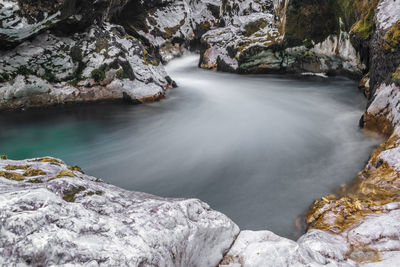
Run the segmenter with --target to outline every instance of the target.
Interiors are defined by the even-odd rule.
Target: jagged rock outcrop
[[[332,194],[324,197],[313,204],[306,218],[310,229],[320,229],[346,237],[347,242],[351,244],[352,251],[348,253],[350,258],[355,256],[370,257],[367,261],[378,262],[384,266],[390,266],[396,263],[400,249],[398,220],[400,197],[399,185],[400,181],[399,148],[400,140],[399,136],[400,130],[398,106],[400,102],[399,64],[400,48],[399,44],[400,34],[400,1],[382,0],[377,4],[374,20],[375,30],[366,36],[369,43],[370,63],[370,72],[363,82],[365,88],[369,89],[370,103],[361,121],[363,128],[371,132],[377,132],[388,138],[372,154],[370,160],[352,183],[341,187],[336,194]],[[356,240],[356,244],[350,243]]]
[[[185,49],[196,44],[203,33],[218,26],[220,13],[221,1],[178,0],[174,1],[141,1],[137,0],[101,1],[85,1],[61,0],[54,3],[8,0],[1,0],[0,8],[0,110],[23,108],[78,102],[85,102],[109,100],[128,100],[132,102],[140,102],[158,100],[164,96],[165,90],[175,85],[164,69],[162,63],[182,54]]]
[[[124,26],[128,33],[139,38],[159,52],[164,62],[170,61],[173,57],[181,55],[190,45],[196,46],[196,43],[205,32],[218,26],[220,17],[221,0],[181,0],[159,1],[143,1],[135,0],[130,2],[118,16],[115,20],[120,24]]]
[[[356,19],[351,17],[345,12],[346,8],[341,6],[338,1],[326,1],[322,2],[289,0],[283,1],[260,0],[255,3],[247,1],[237,1],[237,11],[229,6],[236,1],[228,1],[222,8],[224,17],[228,17],[232,19],[225,19],[226,27],[216,29],[205,34],[202,39],[203,45],[201,64],[203,68],[243,73],[288,72],[316,72],[349,74],[355,76],[360,76],[366,68],[361,59],[361,55],[352,45],[350,35],[350,25]]]
[[[11,109],[50,105],[74,102],[125,99],[136,101],[154,100],[163,97],[165,90],[173,85],[160,62],[147,53],[146,48],[136,39],[126,34],[121,26],[105,23],[101,26],[92,26],[82,33],[78,33],[70,37],[59,37],[50,33],[42,33],[31,41],[27,41],[10,51],[0,51],[0,109]]]
[[[0,36],[0,102],[0,110],[15,109],[68,103],[73,102],[87,102],[109,100],[127,100],[133,102],[140,102],[159,99],[163,97],[166,89],[173,87],[174,83],[166,73],[157,56],[154,52],[150,53],[142,42],[136,38],[128,34],[122,26],[106,22],[115,14],[121,12],[128,0],[114,1],[59,1],[55,3],[39,2],[26,2],[10,0],[2,0],[0,4],[0,17],[1,21]]]
[[[64,32],[71,33],[84,29],[94,23],[100,24],[124,6],[129,0],[112,0],[98,1],[92,0],[86,1],[64,0],[49,1],[47,0],[40,1],[0,0],[0,48],[8,47],[12,47],[27,39],[32,37],[44,30],[52,28],[58,28]]]
[[[20,161],[0,159],[0,220],[1,224],[0,247],[0,266],[24,266],[29,265],[40,266],[61,265],[88,266],[216,266],[231,245],[238,232],[238,227],[226,216],[210,209],[208,205],[196,199],[166,199],[142,193],[127,191],[105,183],[98,179],[83,174],[79,168],[65,165],[62,161],[52,158],[40,158]]]

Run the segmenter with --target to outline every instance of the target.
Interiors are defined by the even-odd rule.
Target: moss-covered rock
[[[396,48],[399,46],[400,42],[400,20],[399,20],[391,27],[388,29],[383,39],[383,48],[387,50],[393,50],[393,52],[396,52]]]
[[[69,171],[63,170],[61,170],[55,177],[55,178],[70,177],[76,177],[74,173]]]
[[[46,172],[40,169],[28,168],[23,175],[29,177],[42,175],[46,175]]]
[[[265,28],[267,25],[267,21],[264,20],[266,19],[260,19],[253,22],[251,22],[245,25],[245,30],[244,35],[247,37],[249,37],[260,30],[261,29]]]
[[[26,178],[23,175],[15,172],[0,171],[0,176],[1,176],[9,180],[18,181],[22,181]]]
[[[395,72],[392,74],[392,80],[393,82],[400,81],[400,65],[399,65]]]
[[[77,187],[73,187],[67,190],[64,190],[62,199],[68,202],[75,202],[76,198],[76,195],[81,192],[86,190],[87,189],[83,186],[79,186]]]
[[[91,78],[93,79],[97,82],[103,81],[106,77],[105,71],[101,68],[96,69],[92,70],[91,74]]]
[[[48,157],[45,157],[37,159],[34,161],[41,162],[46,162],[50,163],[63,164],[60,160],[53,158]]]
[[[84,174],[83,170],[78,166],[68,166],[68,169],[72,171],[77,171],[83,174]]]
[[[4,169],[9,171],[14,170],[26,170],[31,166],[29,165],[6,165],[4,168]]]
[[[302,45],[304,40],[309,40],[318,43],[323,41],[330,35],[339,33],[341,25],[340,24],[339,18],[347,16],[342,13],[341,5],[344,5],[343,1],[333,0],[320,1],[316,0],[290,0],[286,16],[286,30],[285,39],[286,43],[289,47]]]

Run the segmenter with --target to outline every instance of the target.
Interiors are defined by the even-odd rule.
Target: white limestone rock
[[[398,202],[396,208],[386,213],[369,215],[364,219],[350,228],[339,234],[330,233],[324,231],[311,229],[296,242],[285,238],[280,237],[268,231],[242,231],[220,265],[220,267],[272,266],[276,267],[293,266],[396,266],[400,257],[400,212]]]
[[[68,168],[62,161],[50,158],[18,161],[8,160],[0,160],[0,220],[1,224],[0,245],[0,266],[51,265],[98,266],[216,266],[232,243],[238,233],[238,228],[229,218],[218,212],[211,210],[207,204],[195,199],[165,199],[143,193],[127,191],[105,183],[98,179],[83,174],[77,169]],[[4,178],[8,173],[19,174],[19,181]],[[23,176],[27,168],[34,176]]]
[[[389,28],[396,22],[400,19],[400,1],[396,0],[381,0],[378,5],[375,18],[376,24],[379,30],[385,30]]]
[[[16,0],[0,0],[0,43],[16,43],[21,41],[35,34],[44,29],[48,28],[52,25],[60,21],[61,17],[61,11],[57,11],[51,14],[45,13],[41,19],[31,18],[29,19],[21,15],[20,6]]]
[[[392,83],[388,84],[382,83],[375,91],[372,103],[369,106],[366,112],[367,116],[375,117],[384,116],[390,123],[394,129],[398,128],[400,124],[400,114],[397,108],[400,102],[400,88],[396,84]]]
[[[166,1],[162,4],[143,12],[145,16],[142,20],[142,25],[140,29],[136,29],[138,34],[145,38],[154,46],[160,48],[164,63],[172,59],[171,55],[178,56],[183,54],[187,43],[201,37],[202,34],[209,30],[217,27],[219,23],[220,9],[222,4],[222,0],[204,0],[200,1],[196,0],[177,0],[173,1]]]
[[[93,101],[117,99],[123,99],[127,94],[132,100],[157,99],[163,97],[165,90],[170,87],[172,82],[160,62],[150,55],[139,41],[125,34],[122,27],[106,23],[102,26],[93,26],[83,33],[68,38],[64,37],[58,37],[49,33],[41,34],[31,41],[27,41],[12,50],[6,51],[0,51],[0,78],[3,77],[3,84],[0,80],[0,110],[59,104],[70,102]]]

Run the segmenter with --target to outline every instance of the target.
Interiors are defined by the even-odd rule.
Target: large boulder
[[[225,256],[219,267],[235,267],[272,266],[276,267],[295,266],[389,266],[396,266],[400,258],[400,243],[399,239],[400,227],[400,203],[393,203],[391,207],[385,213],[379,214],[372,214],[353,226],[338,234],[327,231],[312,229],[299,238],[297,242],[278,236],[268,231],[242,231],[229,251]]]
[[[105,183],[96,178],[84,175],[78,167],[70,167],[60,160],[52,158],[40,158],[18,161],[0,159],[0,218],[1,224],[0,247],[0,263],[5,266],[24,265],[45,266],[55,265],[92,266],[216,266],[231,245],[239,231],[237,226],[228,218],[222,214],[211,209],[207,204],[195,199],[166,199],[142,193],[127,191]]]

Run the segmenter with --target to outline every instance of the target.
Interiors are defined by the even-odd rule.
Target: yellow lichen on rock
[[[46,157],[42,158],[35,160],[35,161],[39,162],[43,162],[54,163],[61,164],[63,163],[59,160],[53,158]]]
[[[28,168],[23,175],[26,176],[31,177],[33,176],[46,175],[46,171],[45,173],[43,170],[31,168]]]
[[[29,165],[8,165],[4,167],[4,169],[9,171],[14,170],[26,170],[31,166]]]
[[[400,201],[400,172],[396,170],[386,162],[379,157],[382,152],[398,147],[398,143],[399,137],[394,134],[376,149],[373,153],[368,163],[363,171],[361,171],[353,182],[347,185],[340,187],[335,195],[329,195],[324,197],[320,200],[315,201],[306,215],[306,221],[309,228],[325,230],[336,233],[340,233],[348,229],[355,223],[363,219],[366,215],[386,212],[384,205],[393,202]]]
[[[0,172],[0,176],[2,176],[7,179],[10,180],[18,181],[22,181],[26,178],[21,174],[13,172],[1,171]]]
[[[398,80],[400,80],[400,65],[399,65],[395,72],[392,74],[392,79],[393,81]]]
[[[382,45],[384,49],[389,50],[393,50],[393,53],[400,42],[400,20],[397,21],[397,22],[393,24],[393,25],[387,32],[384,37]]]
[[[78,166],[68,166],[68,169],[72,171],[77,171],[83,173],[84,173],[80,167]]]
[[[69,177],[76,177],[75,174],[69,171],[63,170],[61,170],[56,176],[56,178]]]

